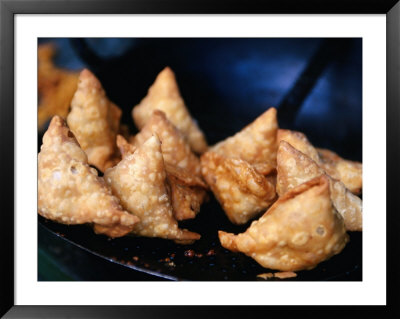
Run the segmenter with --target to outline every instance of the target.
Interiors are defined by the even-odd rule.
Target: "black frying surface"
[[[200,214],[193,220],[180,223],[181,226],[201,234],[202,238],[193,245],[178,245],[171,241],[153,238],[127,237],[109,239],[103,235],[96,235],[90,227],[83,225],[68,226],[51,222],[39,216],[39,223],[65,240],[74,243],[78,249],[85,249],[105,259],[136,271],[171,280],[210,281],[247,281],[262,280],[256,275],[275,271],[263,268],[252,259],[240,253],[232,253],[221,246],[218,239],[217,231],[222,230],[239,233],[244,231],[249,225],[235,226],[228,221],[216,200],[212,197],[209,202],[203,205]],[[322,263],[312,270],[297,272],[297,277],[284,280],[307,281],[334,280],[362,280],[362,258],[361,254],[362,240],[362,232],[350,233],[350,241],[341,253]]]

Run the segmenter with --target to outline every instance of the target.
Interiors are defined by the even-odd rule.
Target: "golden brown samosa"
[[[53,58],[56,53],[56,48],[54,44],[50,43],[38,45],[38,95],[39,99],[38,112],[38,126],[39,130],[43,129],[46,122],[55,115],[58,115],[64,118],[67,116],[72,98],[77,88],[79,72],[65,70],[56,66],[53,61]]]
[[[89,163],[103,172],[108,168],[116,164],[119,160],[115,139],[119,129],[120,119],[122,112],[115,104],[108,99],[104,90],[95,75],[85,68],[80,74],[79,79],[78,88],[72,100],[71,105],[72,108],[67,118],[68,124],[71,130],[75,135],[82,148],[88,156]]]
[[[201,206],[207,198],[207,193],[205,187],[200,185],[196,177],[189,176],[186,174],[182,178],[182,174],[178,175],[173,173],[167,169],[167,181],[170,189],[171,199],[172,204],[173,208],[174,217],[179,221],[184,220],[191,219],[195,218],[200,211]]]
[[[347,160],[344,159],[332,151],[324,149],[317,148],[320,159],[319,165],[331,176],[342,181],[345,186],[354,194],[358,194],[361,192],[362,184],[362,164],[359,162]]]
[[[145,143],[137,148],[134,153],[126,156],[114,167],[106,170],[104,178],[111,187],[114,194],[119,197],[124,208],[140,218],[140,223],[137,224],[132,232],[137,235],[148,237],[156,237],[175,240],[180,243],[191,243],[200,238],[200,235],[186,230],[179,229],[177,222],[174,218],[172,207],[166,184],[166,174],[163,157],[161,151],[161,145],[158,137],[155,135],[148,139]]]
[[[326,173],[316,162],[306,155],[293,147],[287,142],[282,140],[279,146],[277,160],[277,183],[276,187],[277,193],[281,196],[291,189],[311,179]],[[362,203],[361,199],[350,192],[341,181],[334,179],[327,175],[329,180],[331,196],[334,206],[343,217],[345,222],[346,229],[352,231],[362,231]]]
[[[164,112],[171,123],[181,131],[192,149],[197,153],[204,153],[207,149],[207,143],[203,133],[191,116],[181,96],[173,71],[168,67],[167,67],[159,73],[155,81],[149,89],[146,97],[137,105],[132,109],[132,116],[135,123],[139,130],[142,129],[147,122],[151,117],[154,110],[160,110]]]
[[[253,258],[263,267],[283,271],[296,271],[313,268],[319,263],[341,252],[348,241],[348,236],[341,216],[337,212],[330,199],[329,181],[326,176],[322,175],[297,186],[278,199],[270,209],[258,220],[254,221],[245,232],[237,235],[219,231],[219,238],[223,247],[234,252],[241,252]]]
[[[354,194],[359,194],[362,187],[362,164],[358,162],[349,161],[340,157],[334,152],[324,149],[318,149],[314,147],[303,133],[289,130],[278,129],[278,145],[282,139],[298,150],[305,154],[318,164],[318,166],[325,170],[328,175],[335,179],[339,180]]]
[[[220,203],[230,221],[236,224],[244,224],[256,216],[270,206],[276,198],[276,194],[274,184],[269,181],[266,177],[256,171],[250,164],[243,160],[236,158],[228,158],[210,151],[202,155],[201,159],[203,175],[215,196]]]
[[[123,158],[133,153],[136,149],[136,147],[129,143],[123,136],[118,134],[116,138],[116,143],[120,153],[122,157]]]
[[[155,133],[160,138],[161,144],[161,148],[167,172],[167,178],[171,193],[174,215],[177,220],[193,219],[199,213],[201,205],[206,198],[206,192],[207,186],[202,178],[200,162],[197,156],[191,150],[183,135],[167,118],[163,111],[155,110],[146,124],[142,129],[130,142],[136,147],[142,145],[145,141]]]
[[[155,133],[157,134],[162,144],[161,145],[164,161],[168,164],[185,170],[194,175],[201,177],[201,168],[199,159],[191,150],[183,135],[171,121],[169,120],[164,112],[156,110],[150,116],[146,124],[141,130],[130,142],[136,147],[142,144]]]
[[[243,160],[254,166],[260,174],[266,175],[273,171],[276,167],[277,137],[278,124],[277,119],[277,112],[275,108],[271,107],[254,121],[248,125],[239,132],[232,136],[218,143],[208,150],[219,154],[228,158],[238,158]]]
[[[314,147],[309,141],[305,134],[301,133],[301,132],[284,129],[279,129],[277,136],[277,141],[278,145],[282,139],[298,150],[308,156],[318,164],[320,160],[319,155],[317,151]]]
[[[80,146],[62,118],[58,116],[54,116],[46,133],[43,138],[43,143],[38,158],[38,213],[44,217],[65,224],[80,224],[89,223],[94,225],[95,232],[105,234],[111,237],[118,237],[123,236],[130,232],[140,219],[125,211],[121,206],[118,199],[112,195],[111,190],[101,177],[97,176],[97,171],[89,166],[87,156]]]
[[[174,216],[178,221],[194,218],[200,210],[201,205],[207,197],[206,191],[207,186],[200,176],[195,175],[189,170],[184,169],[165,161],[164,153],[163,152],[164,163],[167,174],[167,182],[171,196]],[[136,147],[126,141],[122,136],[118,135],[117,138],[117,143],[123,158],[132,153],[136,150]],[[178,149],[176,153],[180,153]],[[179,142],[175,145],[179,145]]]

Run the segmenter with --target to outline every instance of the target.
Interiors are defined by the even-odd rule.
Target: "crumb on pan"
[[[274,273],[274,277],[276,277],[282,279],[292,278],[297,277],[297,274],[294,272],[290,271],[286,271],[284,272],[278,272]]]
[[[283,271],[285,272],[267,273],[258,274],[257,277],[265,280],[270,279],[276,277],[274,278],[284,279],[297,277],[297,275],[295,272],[289,271]]]

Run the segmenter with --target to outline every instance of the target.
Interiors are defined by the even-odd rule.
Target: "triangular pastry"
[[[132,116],[135,123],[139,130],[142,129],[150,118],[154,110],[160,110],[164,112],[169,120],[181,131],[192,149],[197,153],[202,153],[207,150],[207,143],[203,133],[191,116],[180,94],[178,86],[173,71],[168,67],[167,67],[159,73],[155,81],[149,89],[146,97],[137,105],[132,109]]]
[[[136,147],[127,141],[123,136],[118,134],[116,138],[116,143],[122,158],[126,157],[131,154],[135,152],[136,148]]]
[[[301,133],[301,132],[284,129],[279,129],[277,135],[277,142],[279,146],[281,139],[285,141],[295,148],[301,152],[305,154],[318,164],[320,160],[318,152],[314,147],[309,141],[305,134]]]
[[[200,210],[201,205],[207,197],[206,191],[207,187],[201,176],[199,160],[190,150],[187,144],[180,135],[166,134],[171,132],[164,130],[162,126],[158,126],[153,130],[148,125],[152,123],[151,119],[133,141],[139,147],[143,142],[145,138],[152,134],[160,134],[157,136],[163,136],[161,147],[165,167],[167,174],[167,180],[172,202],[174,216],[178,221],[194,218]],[[117,135],[117,143],[123,158],[135,151],[136,147],[126,141],[122,136]],[[179,163],[186,163],[183,167],[178,166]],[[172,131],[176,131],[175,127]],[[165,149],[165,153],[162,151]]]
[[[331,202],[329,188],[329,182],[326,176],[322,175],[297,186],[278,199],[260,219],[253,222],[245,232],[237,235],[219,231],[219,238],[222,246],[234,252],[241,252],[253,258],[263,267],[285,271],[296,271],[313,268],[319,263],[341,252],[348,240],[342,217],[337,212]]]
[[[161,151],[161,145],[158,137],[155,135],[148,139],[145,143],[137,148],[134,153],[126,156],[114,167],[105,171],[104,178],[111,187],[114,194],[119,197],[124,208],[140,218],[140,222],[134,228],[133,233],[140,236],[151,237],[156,237],[175,240],[180,243],[190,243],[200,238],[200,235],[186,230],[179,229],[177,222],[174,218],[172,207],[166,184],[166,175],[163,158]]]
[[[331,176],[342,181],[345,186],[354,194],[358,194],[361,192],[362,184],[362,163],[354,161],[347,160],[342,158],[338,155],[330,150],[317,148],[320,159],[319,165]]]
[[[197,156],[192,152],[190,147],[185,140],[183,135],[167,117],[163,111],[156,110],[150,116],[146,124],[141,130],[130,142],[135,146],[141,145],[150,137],[154,134],[157,134],[161,142],[161,147],[164,160],[167,164],[184,169],[194,175],[201,177],[201,169],[200,162]]]
[[[273,171],[276,167],[277,137],[278,124],[277,119],[277,112],[275,108],[269,108],[269,109],[248,125],[239,132],[232,136],[218,143],[208,150],[230,158],[239,158],[254,166],[260,174],[266,175]]]
[[[174,215],[177,220],[193,219],[200,210],[200,206],[206,198],[206,190],[208,187],[202,179],[200,161],[197,156],[193,153],[189,145],[184,138],[183,134],[168,120],[164,112],[155,110],[146,124],[142,129],[130,142],[136,147],[142,145],[146,140],[154,134],[157,134],[161,142],[161,148],[167,173],[167,179],[170,186]]]
[[[179,221],[184,220],[191,219],[195,218],[200,211],[201,206],[203,202],[207,199],[207,193],[204,186],[199,186],[199,182],[195,181],[196,177],[187,176],[187,178],[182,178],[182,174],[179,175],[172,173],[167,169],[167,181],[170,188],[171,200],[173,208],[174,217]]]
[[[236,224],[244,224],[262,212],[272,204],[276,197],[275,186],[264,176],[256,171],[250,164],[243,160],[236,158],[228,158],[210,151],[202,155],[201,159],[202,169],[202,173],[215,196],[220,203],[230,221]]]
[[[67,118],[68,124],[71,130],[75,135],[82,148],[88,156],[89,163],[103,172],[108,168],[116,164],[119,160],[115,141],[117,133],[119,132],[120,120],[122,112],[115,104],[108,99],[98,79],[89,70],[85,69],[80,74],[79,79],[78,88],[71,102],[71,110]]]
[[[281,139],[287,142],[292,146],[306,155],[314,161],[329,175],[333,178],[339,180],[354,194],[359,194],[362,187],[362,164],[358,162],[349,161],[340,157],[335,153],[329,150],[315,148],[303,133],[289,130],[278,129],[278,146]]]
[[[318,166],[316,162],[306,155],[293,147],[287,142],[282,140],[279,146],[277,160],[277,183],[276,187],[277,193],[281,196],[294,187],[322,174],[326,174],[324,170]],[[352,231],[362,231],[362,203],[361,199],[350,192],[343,183],[338,180],[334,179],[327,175],[329,180],[331,196],[334,206],[343,217],[345,222],[346,229]]]
[[[43,143],[38,158],[38,213],[44,217],[65,224],[82,224],[87,223],[94,224],[95,233],[102,233],[112,237],[118,237],[123,236],[130,232],[139,220],[139,218],[125,211],[121,206],[118,199],[112,195],[111,190],[101,177],[97,176],[97,171],[89,166],[86,154],[80,147],[74,136],[68,128],[64,120],[58,116],[54,116],[48,129],[43,138]]]

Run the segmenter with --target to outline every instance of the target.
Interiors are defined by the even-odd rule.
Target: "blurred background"
[[[181,93],[191,114],[196,119],[211,145],[235,133],[253,120],[271,106],[278,108],[279,127],[302,131],[315,146],[330,149],[347,159],[362,161],[362,38],[356,38],[195,38],[39,38],[38,43],[53,42],[57,47],[57,54],[54,61],[57,66],[71,70],[90,69],[100,80],[109,98],[123,110],[122,123],[127,124],[132,132],[136,131],[130,114],[131,110],[145,95],[158,74],[165,66],[169,66],[175,73]],[[95,276],[93,272],[82,275],[72,269],[77,259],[84,259],[84,255],[76,257],[76,252],[68,252],[69,246],[60,247],[39,231],[39,280],[53,280],[58,276],[76,280]],[[118,270],[112,270],[118,278]]]
[[[73,70],[88,68],[100,79],[110,99],[123,109],[122,121],[134,130],[130,112],[133,106],[139,103],[159,72],[166,66],[170,66],[175,73],[183,97],[190,111],[198,121],[211,145],[227,137],[246,125],[271,106],[277,107],[281,127],[299,130],[305,133],[316,146],[330,148],[346,158],[361,161],[362,127],[362,38],[333,39],[307,38],[180,38],[144,39],[115,38],[67,39],[63,38],[51,39],[39,39],[39,43],[52,42],[58,46],[55,65]]]

